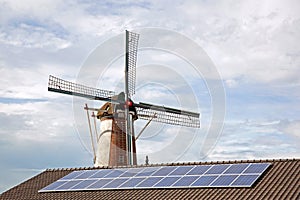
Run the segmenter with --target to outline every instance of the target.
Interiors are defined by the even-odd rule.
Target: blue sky
[[[222,133],[213,138],[206,135],[214,109],[212,105],[210,92],[205,83],[205,76],[196,80],[194,74],[190,75],[190,66],[180,58],[168,53],[155,50],[141,51],[138,56],[137,81],[138,93],[133,100],[193,109],[194,102],[198,102],[197,110],[202,114],[201,122],[202,128],[197,131],[180,127],[152,125],[138,142],[139,162],[143,163],[145,155],[149,154],[151,163],[214,160],[228,160],[300,157],[300,94],[300,48],[298,44],[300,36],[300,4],[298,0],[228,1],[199,1],[195,0],[181,1],[114,1],[72,1],[44,0],[40,1],[26,0],[0,0],[0,70],[1,74],[0,87],[0,193],[17,184],[48,168],[92,166],[92,157],[88,140],[88,132],[85,112],[80,109],[86,101],[48,92],[47,87],[48,76],[51,74],[75,81],[91,54],[104,42],[129,30],[140,30],[151,27],[173,31],[188,38],[203,49],[214,64],[218,72],[226,94],[226,116]],[[119,89],[122,84],[123,60],[120,58],[111,63],[103,80],[97,80],[103,89]],[[215,142],[203,156],[204,141],[212,138]],[[137,129],[141,128],[145,122],[137,122]],[[102,103],[87,102],[95,107]],[[146,40],[141,33],[140,43]],[[160,150],[167,152],[160,155]],[[101,76],[95,73],[95,78]],[[185,86],[186,81],[190,87]]]

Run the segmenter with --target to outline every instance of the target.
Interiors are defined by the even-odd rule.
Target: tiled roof
[[[5,192],[0,196],[0,200],[8,199],[29,200],[33,200],[41,199],[46,200],[75,199],[129,199],[273,199],[300,199],[300,159],[283,159],[278,160],[255,160],[239,161],[217,162],[189,163],[183,163],[163,164],[166,165],[183,165],[206,164],[244,163],[261,162],[268,162],[273,164],[258,182],[252,188],[206,188],[184,189],[140,189],[97,191],[67,192],[60,192],[38,193],[39,190],[62,177],[75,170],[94,169],[96,168],[49,169],[17,186]]]

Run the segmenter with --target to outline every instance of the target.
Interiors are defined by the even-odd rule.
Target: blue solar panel
[[[137,185],[136,187],[151,187],[161,180],[163,177],[150,177],[146,179]]]
[[[235,186],[244,186],[251,185],[258,179],[260,175],[241,175],[230,185]]]
[[[104,176],[104,178],[113,178],[118,177],[124,173],[126,171],[117,169],[115,170],[114,170],[110,173]]]
[[[72,179],[84,173],[86,171],[76,171],[72,172],[64,177],[60,179],[63,180],[67,180]]]
[[[159,182],[154,186],[156,187],[167,187],[172,185],[181,178],[179,177],[166,177],[164,178]]]
[[[81,182],[70,189],[80,189],[85,188],[93,184],[93,183],[97,182],[97,179],[93,179],[95,180],[85,180]]]
[[[186,176],[181,178],[173,185],[176,186],[188,186],[192,184],[195,180],[199,178],[198,176]]]
[[[108,174],[114,171],[111,169],[107,169],[105,170],[100,170],[89,178],[102,178]]]
[[[264,163],[253,163],[242,173],[262,173],[269,165],[270,164]]]
[[[152,168],[144,168],[144,170],[136,174],[135,176],[152,176],[150,175],[154,173],[160,168],[154,167],[150,167]]]
[[[243,163],[241,164],[221,164],[211,165],[177,166],[150,167],[138,168],[105,169],[93,170],[85,170],[75,171],[40,190],[39,192],[64,191],[101,190],[112,189],[128,189],[141,188],[145,189],[150,188],[167,188],[214,187],[251,187],[259,178],[270,165],[269,163]]]
[[[234,164],[236,165],[232,165],[223,173],[226,174],[234,174],[241,173],[250,165],[248,164]]]
[[[55,189],[58,190],[66,190],[71,188],[81,182],[81,180],[73,180],[69,181],[66,183]]]
[[[228,186],[239,176],[237,175],[222,175],[218,177],[211,185],[212,186]]]
[[[230,166],[228,165],[216,165],[212,166],[209,170],[204,173],[206,174],[221,174]]]
[[[187,175],[201,175],[205,173],[209,168],[210,168],[212,167],[207,165],[203,165],[201,166],[195,166],[192,170],[187,173]]]
[[[113,180],[114,179],[99,179],[98,181],[91,185],[86,188],[88,189],[99,189],[101,188]]]
[[[96,170],[86,170],[88,171],[83,171],[85,172],[81,174],[77,176],[76,175],[76,179],[84,179],[88,178],[93,175],[98,171]]]
[[[168,175],[184,175],[190,171],[194,166],[181,166],[177,168],[170,174]]]
[[[109,183],[104,186],[103,188],[117,188],[118,187],[125,182],[128,181],[128,178],[122,178],[118,179],[115,179]]]
[[[163,167],[161,168],[151,175],[154,176],[166,176],[176,169],[176,167]]]
[[[202,176],[191,185],[192,186],[194,187],[199,186],[197,187],[202,186],[208,186],[219,176],[212,175],[210,176]]]
[[[132,177],[136,175],[136,174],[140,172],[145,168],[133,168],[129,169],[121,175],[119,176],[122,177]]]
[[[54,190],[64,184],[68,182],[69,181],[57,181],[49,185],[44,188],[42,189],[46,191],[50,191]]]
[[[130,179],[126,182],[119,186],[119,188],[132,188],[139,184],[139,183],[145,179],[146,178],[132,178]]]

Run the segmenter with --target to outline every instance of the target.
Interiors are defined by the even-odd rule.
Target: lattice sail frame
[[[131,32],[128,32],[129,36],[128,41],[128,50],[127,48],[128,54],[128,86],[129,96],[131,97],[135,94],[136,76],[136,70],[137,54],[138,46],[139,34]]]
[[[141,103],[135,105],[138,114],[138,118],[141,119],[146,120],[150,120],[150,119],[156,122],[167,123],[167,124],[185,126],[187,127],[200,128],[200,114],[198,113],[194,113],[186,111],[169,108],[165,107],[152,105],[150,104]]]
[[[111,91],[98,89],[91,87],[86,86],[68,81],[50,75],[49,77],[48,88],[49,91],[61,93],[71,95],[88,98],[89,99],[97,100],[110,101],[111,97],[115,95],[115,92]]]

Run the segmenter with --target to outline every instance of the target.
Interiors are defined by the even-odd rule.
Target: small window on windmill
[[[119,155],[119,156],[118,160],[119,158],[118,162],[121,164],[125,162],[125,156],[123,155]]]

